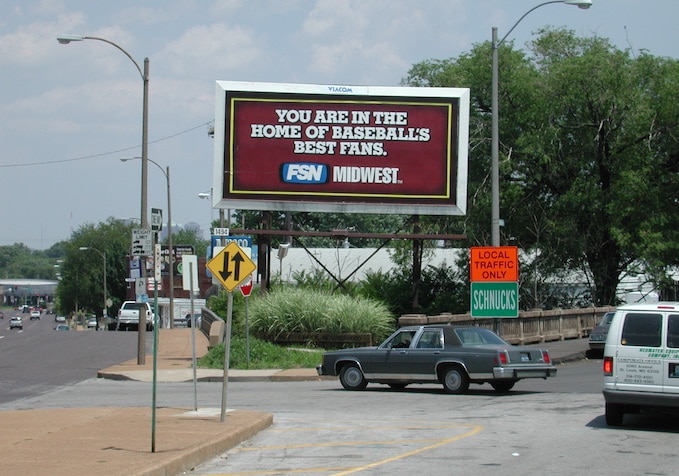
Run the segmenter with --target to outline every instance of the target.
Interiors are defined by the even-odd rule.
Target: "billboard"
[[[462,215],[466,212],[469,90],[465,88],[419,88],[260,83],[217,81],[216,93],[213,207],[220,208],[283,211]]]

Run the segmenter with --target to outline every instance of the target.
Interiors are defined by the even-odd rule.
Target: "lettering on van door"
[[[662,385],[662,361],[658,359],[636,358],[619,357],[618,361],[619,371],[619,377],[618,381],[621,383],[632,384]]]

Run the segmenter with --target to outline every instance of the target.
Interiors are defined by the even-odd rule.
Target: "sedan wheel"
[[[350,364],[343,367],[340,375],[340,381],[343,387],[347,390],[363,390],[367,386],[367,382],[358,366],[354,364]]]
[[[443,385],[446,392],[450,393],[459,394],[465,393],[469,386],[469,379],[466,373],[459,367],[451,367],[445,370],[443,381]]]

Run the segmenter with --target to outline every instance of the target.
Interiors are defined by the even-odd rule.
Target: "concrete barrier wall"
[[[473,318],[468,314],[456,314],[446,313],[430,316],[422,314],[407,314],[400,317],[398,321],[399,326],[450,323],[488,328],[494,331],[507,341],[518,345],[587,337],[593,328],[597,325],[604,313],[615,310],[615,307],[592,307],[590,308],[539,310],[520,312],[518,318]],[[223,342],[225,323],[222,319],[207,308],[202,308],[201,331],[208,336],[210,347]],[[353,347],[359,345],[372,345],[364,341],[366,335],[361,335],[357,342],[352,334],[352,339],[343,339],[339,336],[335,336],[330,340],[339,347]],[[316,339],[306,333],[301,341],[308,343]],[[323,337],[323,343],[327,345],[329,341],[327,334],[318,334]],[[294,343],[301,343],[298,338]]]
[[[409,314],[399,317],[399,326],[445,323],[483,327],[493,330],[510,343],[519,345],[575,338],[587,337],[591,331],[598,323],[605,312],[613,311],[616,307],[593,307],[589,308],[540,310],[520,312],[518,318],[473,318],[468,314],[443,314],[432,316],[421,314]]]

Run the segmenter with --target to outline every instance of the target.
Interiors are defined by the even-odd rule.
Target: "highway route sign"
[[[235,242],[231,242],[218,253],[207,263],[207,267],[212,273],[215,278],[231,293],[241,282],[247,279],[256,268],[256,264],[249,258],[244,250]]]

